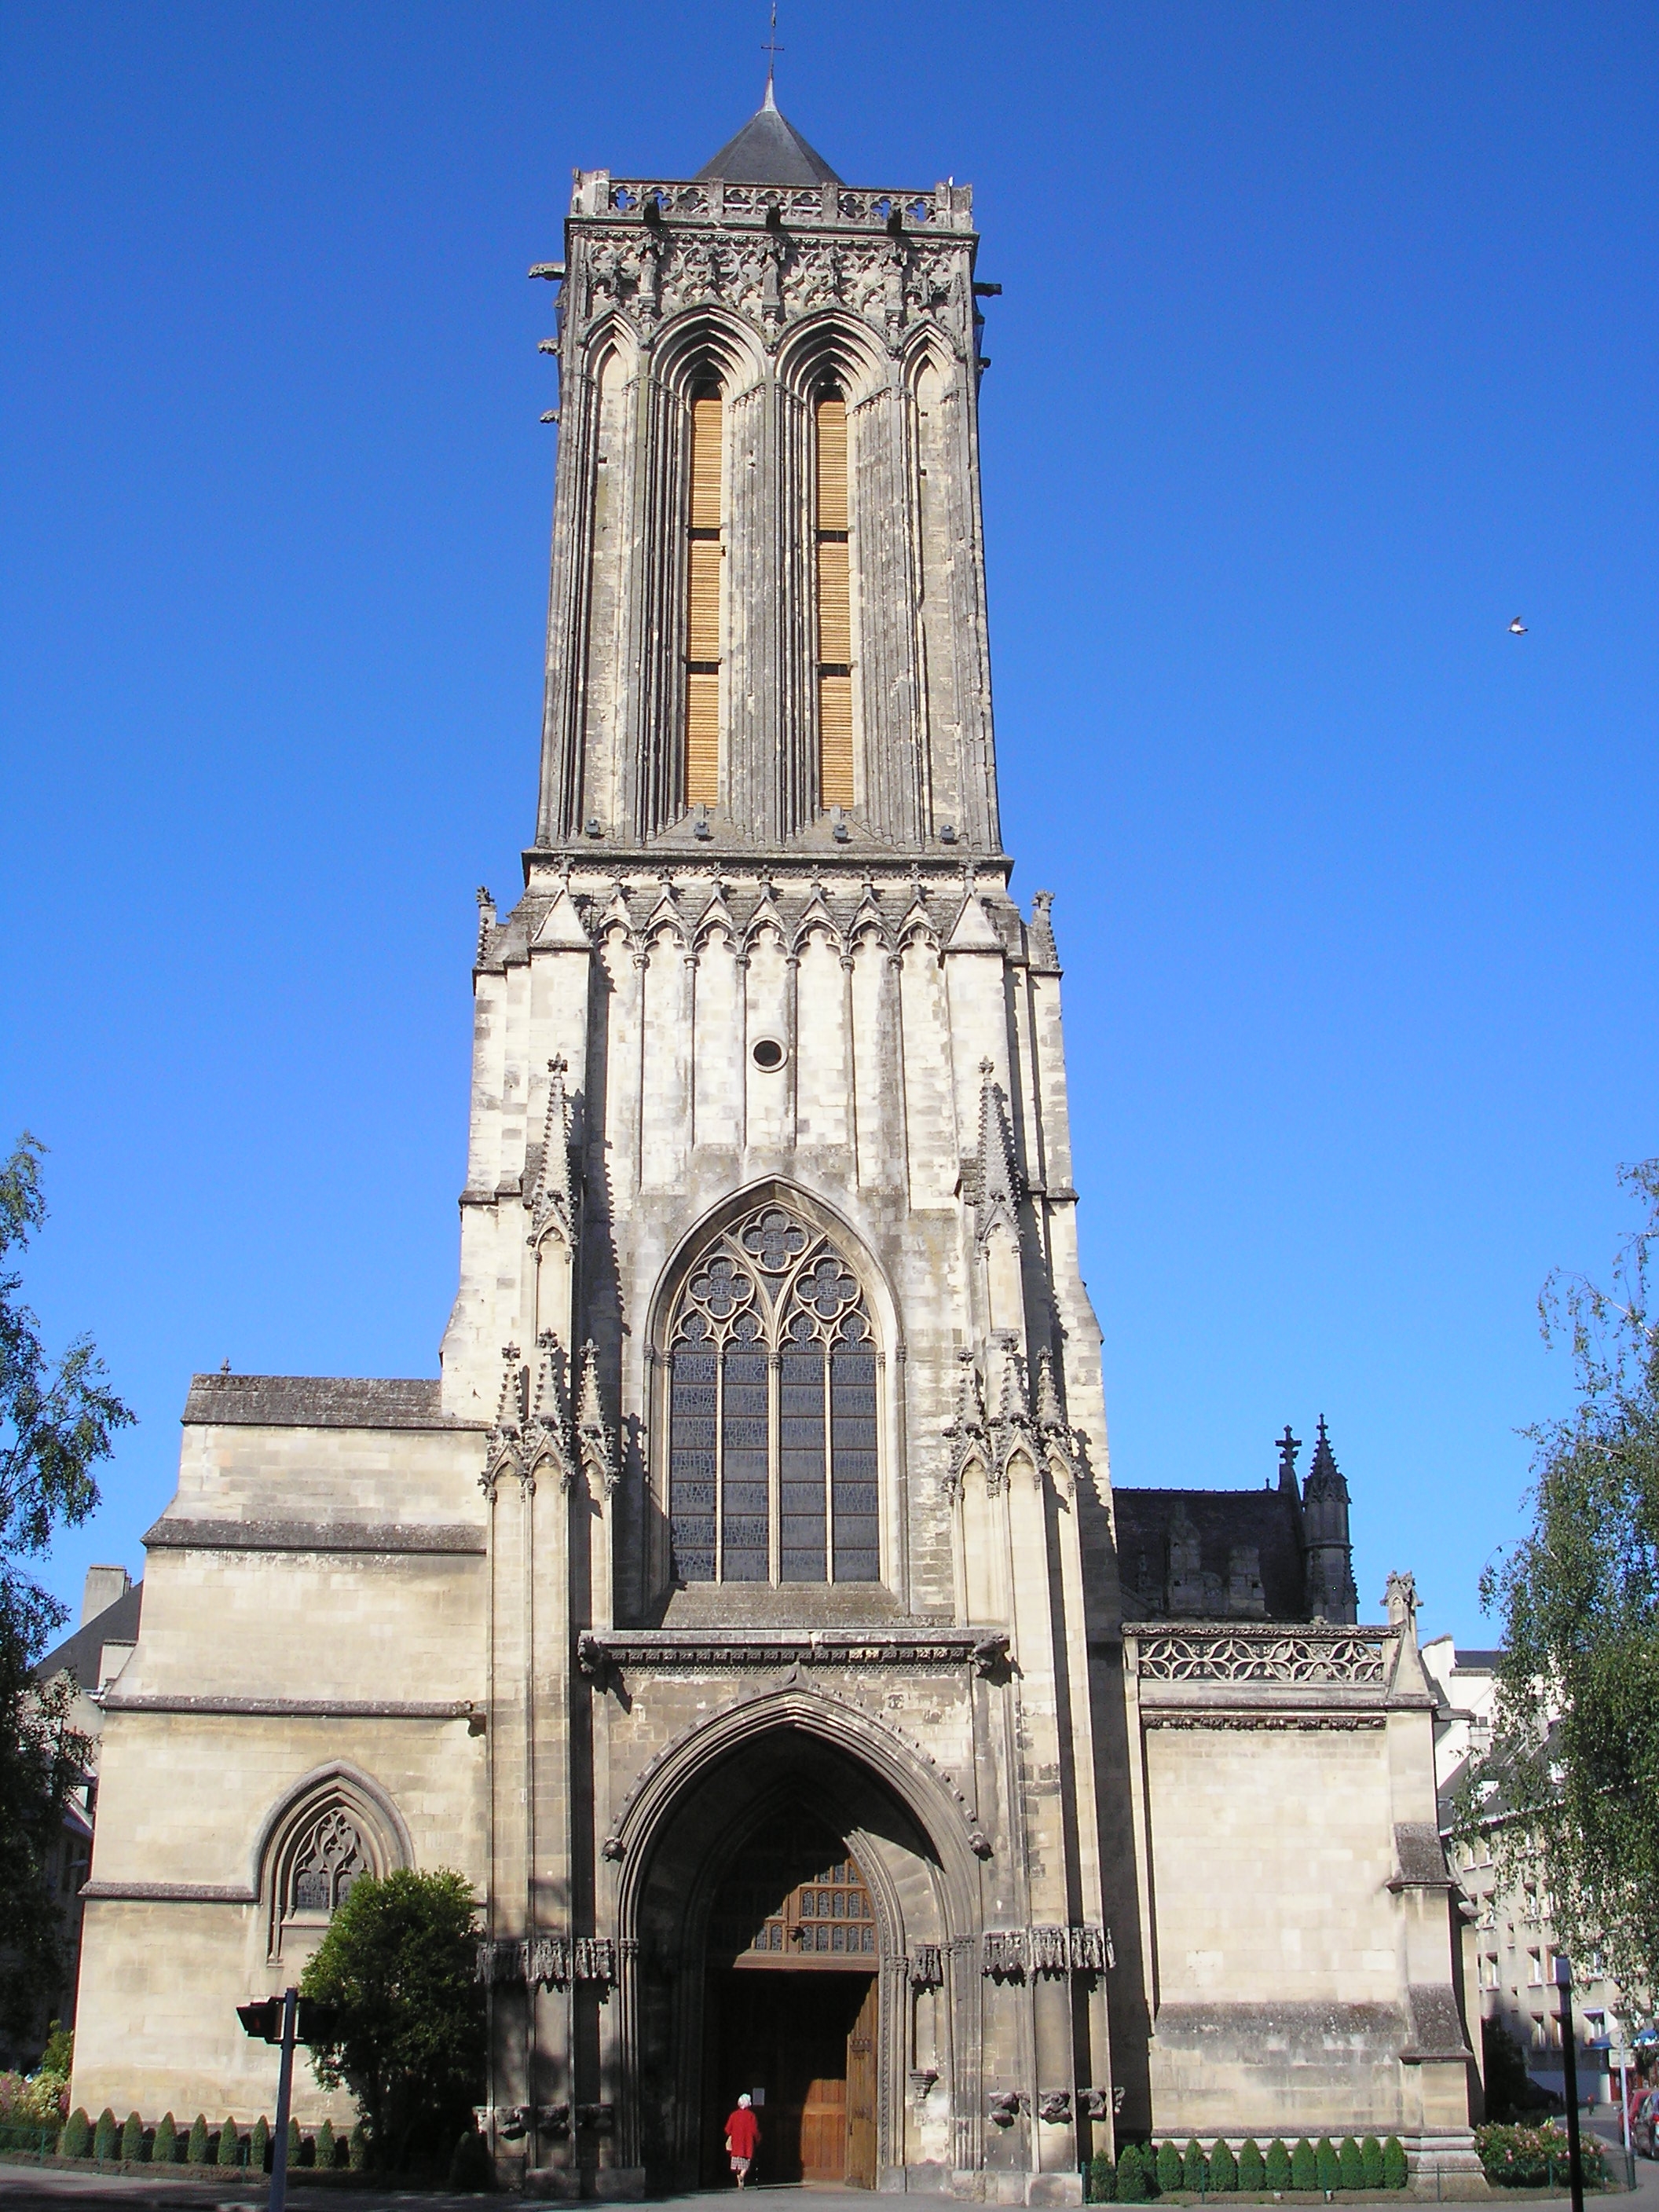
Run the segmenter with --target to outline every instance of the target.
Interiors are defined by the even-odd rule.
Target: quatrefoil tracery
[[[672,1344],[709,1348],[729,1342],[758,1348],[761,1343],[859,1343],[872,1336],[857,1278],[830,1241],[778,1205],[769,1205],[721,1237],[695,1267],[681,1295],[671,1336]]]

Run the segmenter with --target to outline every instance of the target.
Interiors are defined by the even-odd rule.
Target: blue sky
[[[1615,1167],[1656,1151],[1655,934],[1656,19],[1638,4],[1215,4],[929,9],[785,2],[780,104],[846,178],[873,185],[971,179],[992,281],[982,424],[999,749],[1016,894],[1056,890],[1087,1273],[1102,1322],[1116,1480],[1246,1486],[1273,1473],[1274,1432],[1326,1415],[1353,1495],[1361,1603],[1374,1617],[1388,1568],[1415,1567],[1428,1629],[1486,1641],[1474,1589],[1482,1560],[1517,1531],[1528,1423],[1565,1404],[1571,1375],[1540,1343],[1534,1300],[1552,1266],[1601,1269],[1626,1220]],[[52,1217],[27,1266],[49,1338],[90,1328],[142,1423],[123,1438],[96,1520],[60,1544],[50,1577],[73,1601],[88,1559],[141,1563],[139,1535],[170,1496],[191,1370],[430,1374],[453,1285],[464,1146],[475,884],[512,894],[532,824],[553,443],[549,295],[523,272],[558,251],[571,166],[686,175],[742,123],[762,86],[760,5],[84,5],[15,0],[4,10],[0,674],[0,1133],[44,1137]]]

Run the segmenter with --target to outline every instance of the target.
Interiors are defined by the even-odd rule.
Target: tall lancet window
[[[854,796],[848,534],[848,428],[846,404],[841,395],[825,394],[816,407],[816,579],[820,804],[825,808],[852,806]]]
[[[692,398],[690,411],[685,644],[686,672],[685,799],[688,807],[717,803],[719,793],[719,760],[722,546],[721,543],[722,404],[717,391],[703,390]]]
[[[683,1582],[862,1583],[879,1580],[877,1348],[866,1298],[853,1270],[831,1241],[782,1206],[768,1205],[718,1238],[691,1270],[675,1308],[669,1338],[668,1500],[675,1578]]]

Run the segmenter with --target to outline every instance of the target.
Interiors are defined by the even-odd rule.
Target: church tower
[[[494,2147],[538,2172],[598,2162],[689,2181],[719,2165],[720,2118],[742,2087],[766,2091],[782,2169],[888,2185],[994,2169],[1006,2196],[1076,2197],[1079,2152],[1107,2140],[1106,1941],[1086,1655],[1114,1633],[1097,1329],[1078,1273],[1055,944],[1043,895],[1027,917],[1010,898],[994,775],[978,461],[979,324],[970,191],[849,188],[777,112],[767,104],[692,181],[576,174],[558,287],[559,429],[540,801],[522,898],[505,918],[483,901],[461,1287],[443,1351],[446,1412],[489,1425]],[[840,2079],[845,2114],[805,2111],[809,2084]]]
[[[1398,2132],[1418,2172],[1475,2185],[1462,1921],[1437,1831],[1432,1694],[1417,1656],[1411,1578],[1391,1578],[1386,1624],[1358,1624],[1345,1483],[1323,1429],[1304,1494],[1287,1425],[1277,1489],[1109,1490],[1098,1329],[1079,1275],[1056,948],[1047,894],[1017,907],[998,822],[978,465],[979,321],[969,191],[852,188],[783,120],[769,94],[759,114],[691,180],[577,174],[556,287],[559,426],[539,804],[520,896],[505,915],[481,892],[460,1279],[436,1378],[198,1375],[189,1389],[177,1492],[149,1533],[137,1644],[103,1681],[96,1844],[84,1911],[73,2101],[94,2112],[269,2112],[272,2054],[241,2034],[236,2008],[293,1985],[359,1881],[453,1869],[475,1896],[489,2060],[477,2115],[500,2178],[543,2197],[623,2197],[723,2180],[723,2120],[744,2091],[761,2113],[761,2175],[1011,2203],[1079,2203],[1084,2162],[1132,2142]],[[299,2070],[301,2124],[351,2127],[351,2102]]]

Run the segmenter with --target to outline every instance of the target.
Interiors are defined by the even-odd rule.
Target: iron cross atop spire
[[[768,70],[763,108],[775,109],[775,65],[776,54],[786,50],[776,41],[777,15],[776,0],[771,0],[769,38],[761,50],[768,54]]]

